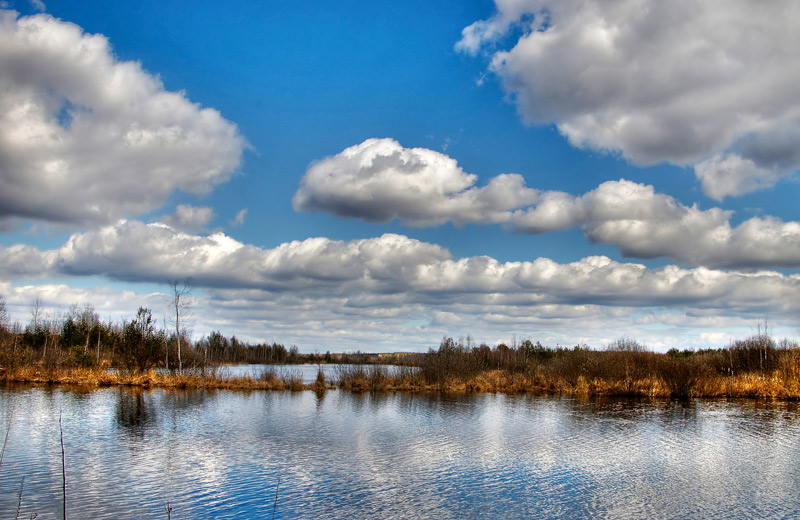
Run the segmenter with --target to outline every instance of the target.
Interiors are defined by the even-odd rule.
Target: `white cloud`
[[[486,186],[475,186],[477,176],[463,171],[453,159],[441,153],[421,148],[404,148],[392,139],[371,139],[316,163],[309,168],[294,198],[295,209],[309,211],[326,211],[339,216],[360,218],[367,221],[386,221],[396,218],[414,226],[431,226],[451,222],[455,224],[503,224],[518,232],[537,234],[579,227],[590,241],[618,246],[625,256],[641,258],[671,258],[683,264],[722,267],[800,267],[800,222],[783,222],[774,218],[753,218],[734,228],[729,222],[734,213],[717,208],[702,210],[695,206],[688,207],[668,195],[656,193],[653,187],[625,180],[609,181],[580,196],[554,191],[541,191],[527,187],[521,175],[505,174],[492,178]]]
[[[465,28],[457,49],[473,54],[484,47],[492,52],[490,70],[498,76],[526,122],[540,124],[554,123],[574,146],[620,152],[634,163],[651,164],[665,161],[681,165],[695,165],[705,193],[716,199],[766,188],[800,167],[796,143],[800,126],[800,94],[796,87],[800,79],[800,6],[792,0],[776,0],[767,4],[754,0],[685,0],[666,2],[655,0],[496,0],[497,14]],[[495,51],[493,46],[512,32],[515,42],[510,48]]]
[[[695,165],[695,175],[700,182],[703,190],[708,196],[716,200],[721,200],[727,196],[735,196],[772,187],[782,176],[786,171],[768,167],[759,167],[753,160],[744,158],[736,154],[718,154]]]
[[[55,251],[43,252],[32,246],[23,244],[15,244],[3,249],[2,252],[2,268],[0,268],[0,279],[16,279],[25,278],[32,275],[37,276],[50,272],[55,261],[54,255]]]
[[[530,232],[543,232],[543,223],[557,222],[564,227],[569,223],[579,226],[590,241],[618,246],[625,256],[640,258],[671,258],[683,264],[722,267],[800,267],[800,222],[786,222],[770,217],[754,217],[733,228],[730,223],[733,212],[716,208],[701,210],[696,206],[685,206],[670,196],[656,193],[653,187],[624,180],[604,182],[594,190],[579,197],[570,197],[560,193],[553,196],[544,193],[542,203],[514,215],[514,223],[520,230]],[[558,203],[549,203],[552,197]]]
[[[177,206],[175,213],[161,218],[163,222],[171,227],[185,231],[194,232],[203,230],[215,215],[211,207],[199,207],[181,204]]]
[[[222,328],[251,337],[268,330],[269,337],[288,342],[351,344],[362,340],[397,345],[398,338],[419,344],[437,340],[444,334],[473,333],[480,340],[492,340],[511,333],[535,334],[561,342],[587,338],[601,345],[613,324],[619,331],[639,331],[641,339],[652,327],[676,327],[676,315],[691,328],[691,323],[707,324],[710,318],[750,325],[765,315],[773,322],[798,326],[800,276],[765,271],[745,273],[673,266],[651,269],[635,263],[622,263],[600,256],[562,264],[546,258],[517,262],[501,262],[489,257],[453,258],[445,248],[391,233],[376,238],[346,241],[312,238],[263,249],[238,242],[223,234],[189,235],[163,225],[129,221],[72,236],[61,248],[45,251],[15,246],[0,249],[0,277],[7,280],[28,280],[37,276],[53,279],[69,276],[100,277],[104,279],[164,284],[167,279],[192,276],[197,289],[205,295],[206,306],[197,319],[197,332]]]
[[[150,307],[158,317],[165,310],[166,294],[155,292],[144,293],[131,290],[120,290],[109,287],[78,288],[61,283],[28,284],[16,286],[6,282],[0,282],[0,293],[5,299],[8,307],[15,320],[23,326],[27,324],[33,304],[38,298],[41,302],[42,313],[45,318],[58,320],[74,303],[80,306],[89,305],[93,306],[103,322],[109,320],[116,321],[133,318],[139,306]]]
[[[523,16],[537,12],[537,9],[526,0],[494,0],[498,10],[490,19],[476,22],[462,30],[462,39],[454,46],[458,50],[475,56],[485,43],[494,41],[505,35],[509,28],[520,23]],[[528,21],[536,23],[530,29],[542,29],[544,17],[538,17]]]
[[[238,166],[245,142],[234,125],[212,108],[203,108],[187,99],[184,93],[166,91],[158,78],[143,71],[139,63],[117,61],[105,36],[85,34],[79,27],[44,14],[19,18],[14,11],[0,11],[0,158],[0,219],[19,218],[72,223],[104,223],[156,209],[175,189],[201,195],[229,178]]]
[[[449,221],[459,224],[488,220],[503,221],[506,210],[534,201],[537,192],[524,187],[524,181],[520,175],[502,175],[495,178],[485,187],[473,187],[478,176],[465,173],[450,156],[424,148],[403,148],[395,139],[369,139],[360,144],[348,148],[336,155],[317,162],[308,169],[293,199],[294,209],[302,211],[326,211],[340,216],[356,218],[383,223],[398,217],[411,225],[420,226],[438,225]]]
[[[234,218],[230,223],[233,226],[240,226],[244,224],[247,214],[249,208],[243,208],[238,212]]]

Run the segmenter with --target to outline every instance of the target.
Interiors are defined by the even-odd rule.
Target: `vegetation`
[[[777,345],[765,330],[759,329],[758,333],[744,340],[733,342],[726,348],[704,350],[700,352],[671,350],[665,354],[650,352],[644,346],[626,338],[616,341],[603,350],[592,350],[584,346],[551,349],[526,341],[516,348],[500,345],[492,349],[485,345],[468,348],[447,337],[436,351],[431,350],[420,359],[421,377],[443,390],[481,391],[676,397],[765,397],[800,398],[800,348],[796,342],[785,340]]]
[[[23,328],[18,322],[11,325],[0,297],[0,381],[77,384],[97,386],[122,385],[149,387],[210,388],[323,391],[336,387],[353,391],[420,391],[529,393],[682,397],[753,397],[800,398],[800,345],[787,339],[776,344],[765,323],[751,336],[722,348],[697,351],[673,349],[666,353],[654,353],[632,338],[622,337],[599,351],[584,346],[550,348],[527,339],[518,345],[473,345],[472,341],[445,337],[437,348],[424,353],[369,354],[358,352],[351,354],[301,354],[295,346],[287,348],[280,344],[251,344],[214,332],[192,344],[185,329],[177,324],[173,332],[158,328],[149,308],[140,308],[133,319],[119,323],[103,322],[91,306],[73,306],[59,319],[43,315],[39,301],[32,307],[30,323]],[[315,382],[306,384],[297,375],[280,373],[268,365],[296,363],[339,364],[332,378],[320,369]],[[264,372],[256,377],[230,377],[217,366],[229,363],[265,364]],[[187,309],[177,310],[185,317]],[[391,371],[385,365],[396,365]]]

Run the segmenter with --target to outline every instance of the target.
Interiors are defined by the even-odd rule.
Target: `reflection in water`
[[[364,368],[364,365],[314,364],[290,364],[284,365],[238,364],[236,365],[224,365],[213,368],[216,375],[223,378],[232,377],[243,377],[248,376],[258,380],[266,372],[273,372],[280,378],[299,378],[305,385],[314,383],[321,369],[327,382],[340,380],[342,373],[346,373],[353,369]],[[401,369],[409,370],[409,367],[399,367],[395,365],[367,365],[368,369],[379,368],[391,373]]]
[[[118,401],[116,414],[117,424],[121,429],[133,436],[140,438],[144,436],[149,424],[154,423],[156,413],[149,398],[145,391],[136,389],[132,390],[119,388],[118,393]]]
[[[800,438],[797,403],[758,401],[680,401],[636,399],[586,399],[493,395],[464,396],[325,392],[256,392],[252,393],[109,389],[89,393],[37,388],[0,389],[0,425],[6,424],[12,409],[15,417],[0,475],[0,513],[12,518],[22,475],[26,480],[21,519],[37,512],[40,519],[60,518],[60,457],[57,416],[64,412],[70,518],[164,518],[164,502],[174,505],[173,518],[271,518],[276,482],[281,481],[276,518],[795,518],[800,511],[800,456],[796,447]]]

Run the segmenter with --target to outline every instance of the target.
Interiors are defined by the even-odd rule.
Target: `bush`
[[[143,372],[155,366],[162,358],[164,353],[163,348],[164,341],[163,332],[156,334],[155,325],[150,309],[140,307],[134,320],[125,324],[122,335],[122,341],[118,353],[121,367],[128,370]]]
[[[95,364],[95,358],[90,351],[88,351],[84,345],[77,345],[72,348],[69,355],[62,364],[67,367],[74,367],[89,368]]]
[[[646,345],[642,344],[635,340],[626,336],[617,339],[610,343],[606,348],[606,350],[611,351],[636,352],[644,352],[648,351]]]

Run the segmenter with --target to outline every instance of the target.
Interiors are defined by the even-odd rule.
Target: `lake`
[[[0,388],[0,439],[11,424],[0,474],[0,517],[13,518],[21,501],[19,518],[61,519],[62,476],[59,419],[62,415],[66,462],[68,519],[166,519],[165,504],[170,502],[173,519],[249,519],[274,517],[283,519],[384,518],[601,518],[626,519],[787,518],[800,516],[800,428],[797,402],[600,399],[491,395],[459,396],[386,394],[255,392],[106,389],[90,390],[22,386]]]
[[[280,378],[289,378],[293,377],[302,380],[305,385],[314,383],[321,369],[327,381],[336,381],[340,379],[342,373],[356,369],[362,369],[367,372],[374,369],[385,370],[389,375],[402,368],[395,365],[386,365],[382,364],[368,365],[336,364],[292,364],[274,365],[252,364],[233,364],[219,366],[215,370],[220,377],[244,377],[248,376],[254,379],[259,379],[265,371],[272,371]],[[402,367],[408,370],[416,370],[409,367]]]

